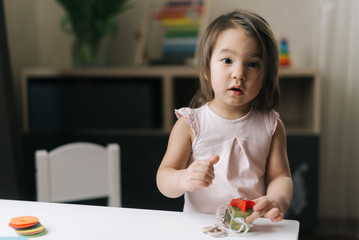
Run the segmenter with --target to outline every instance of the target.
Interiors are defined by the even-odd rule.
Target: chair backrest
[[[108,206],[121,207],[120,170],[120,148],[118,144],[110,144],[105,147],[97,144],[84,142],[78,142],[76,143],[70,143],[56,148],[48,153],[46,150],[37,150],[35,154],[37,172],[36,176],[37,184],[37,200],[44,202],[65,202],[108,197]]]

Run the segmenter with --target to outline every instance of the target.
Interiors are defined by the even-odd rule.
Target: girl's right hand
[[[183,174],[181,178],[180,184],[182,188],[186,191],[190,191],[191,192],[198,188],[210,186],[215,176],[214,173],[214,169],[213,165],[217,163],[219,161],[219,157],[220,156],[216,155],[211,158],[206,160],[197,160],[195,161],[183,171]]]

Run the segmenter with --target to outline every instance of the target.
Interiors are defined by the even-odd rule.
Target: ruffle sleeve
[[[268,114],[268,121],[269,131],[271,135],[273,135],[277,127],[278,121],[280,118],[280,117],[279,113],[273,110],[271,110]]]
[[[197,122],[194,115],[193,110],[193,109],[185,107],[184,108],[176,109],[175,112],[176,117],[179,119],[180,117],[184,117],[185,120],[192,130],[195,136],[198,134]]]

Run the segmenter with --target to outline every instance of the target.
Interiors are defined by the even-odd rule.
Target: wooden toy
[[[282,39],[280,42],[279,51],[280,51],[279,56],[279,62],[280,66],[290,66],[290,59],[289,50],[288,41],[286,39]]]

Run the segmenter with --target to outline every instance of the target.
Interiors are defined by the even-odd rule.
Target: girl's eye
[[[250,67],[255,68],[259,67],[259,64],[255,62],[252,62],[248,63],[249,68]]]
[[[225,58],[221,60],[224,64],[231,64],[232,62],[230,59],[226,58]]]

